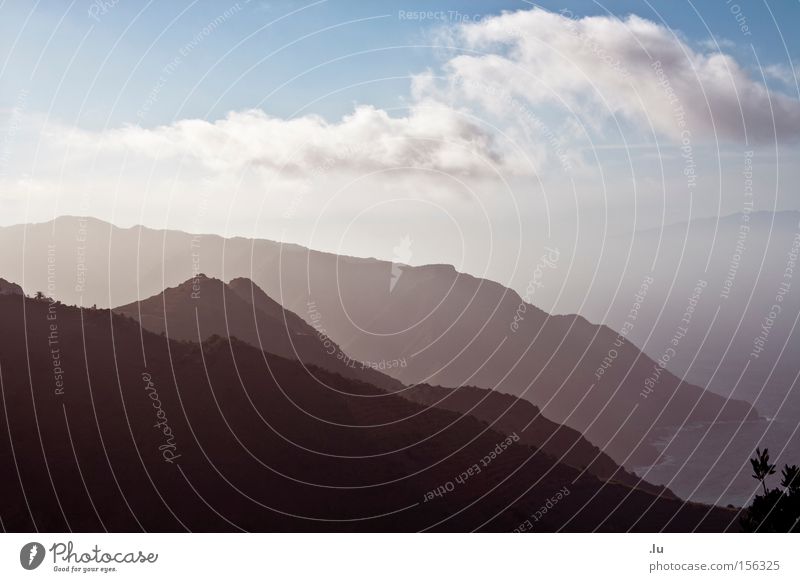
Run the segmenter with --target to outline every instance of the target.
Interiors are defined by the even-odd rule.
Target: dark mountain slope
[[[748,403],[726,399],[678,379],[608,327],[594,325],[579,316],[551,316],[524,301],[517,293],[498,284],[457,272],[450,266],[405,267],[392,292],[383,283],[390,278],[391,263],[339,257],[287,247],[279,258],[268,255],[254,268],[260,273],[277,273],[262,285],[269,295],[282,294],[289,310],[311,299],[324,315],[329,334],[349,353],[360,360],[406,359],[409,366],[386,371],[407,384],[425,383],[449,386],[473,385],[517,395],[537,405],[547,418],[578,430],[616,460],[630,466],[655,461],[653,449],[649,446],[660,429],[698,421],[756,419],[757,413]],[[333,280],[339,295],[328,295]],[[303,264],[302,271],[289,265]],[[650,381],[655,387],[646,392]]]
[[[122,314],[140,321],[145,329],[158,334],[164,333],[168,338],[196,342],[207,339],[212,336],[233,337],[269,353],[315,365],[346,377],[368,382],[387,390],[402,389],[401,383],[351,359],[331,340],[320,333],[292,312],[285,310],[248,279],[239,278],[227,285],[220,280],[200,275],[150,298],[114,309],[115,313]]]
[[[328,369],[345,377],[368,382],[428,406],[435,403],[421,399],[421,386],[408,391],[398,382],[351,359],[330,339],[318,336],[317,331],[269,297],[249,279],[239,278],[227,283],[201,275],[194,279],[141,302],[118,308],[113,311],[141,320],[146,328],[155,333],[167,332],[168,337],[191,341],[205,340],[214,335],[237,338],[265,351]],[[463,414],[469,413],[485,422],[502,421],[493,428],[507,434],[519,430],[525,442],[559,458],[571,449],[564,463],[582,469],[589,467],[588,471],[604,480],[615,480],[659,494],[659,489],[627,473],[574,430],[551,422],[544,418],[532,404],[519,400],[516,407],[508,407],[516,399],[512,396],[474,389],[465,388],[458,391],[458,397],[446,399],[444,408]],[[461,407],[451,408],[453,401],[463,402],[465,394],[477,395],[482,393],[491,397],[475,413]],[[522,433],[522,428],[534,416],[538,421]],[[343,390],[341,385],[333,384],[334,389]],[[504,409],[509,409],[509,415],[503,416]]]
[[[544,417],[539,409],[526,400],[496,391],[467,386],[454,389],[428,385],[416,385],[402,392],[403,396],[415,402],[473,416],[482,421],[489,423],[492,428],[505,434],[519,434],[521,442],[543,450],[560,461],[578,469],[585,470],[605,481],[614,481],[673,498],[673,493],[663,487],[657,487],[624,470],[606,454],[590,443],[579,433],[573,429],[553,422]]]
[[[139,323],[107,311],[85,310],[5,295],[0,297],[2,400],[0,419],[0,515],[7,530],[110,531],[230,531],[238,528],[257,531],[303,531],[512,530],[565,486],[570,492],[535,525],[538,530],[615,531],[635,530],[723,530],[731,524],[731,511],[661,498],[617,484],[606,485],[522,444],[509,444],[493,455],[505,437],[468,416],[420,406],[357,381],[349,381],[346,394],[332,391],[310,377],[298,362],[266,354],[242,342],[211,337],[202,347],[141,331]],[[457,477],[486,458],[490,459],[480,472],[458,483]],[[333,382],[335,377],[318,368],[314,374]],[[442,496],[427,494],[442,487]]]
[[[188,279],[197,268],[212,276],[248,276],[271,297],[310,323],[321,323],[331,339],[356,361],[376,363],[403,361],[406,367],[386,367],[385,372],[404,383],[431,383],[446,386],[475,385],[517,395],[537,405],[550,420],[575,428],[619,463],[630,467],[654,462],[656,455],[652,445],[668,427],[715,420],[738,421],[758,416],[750,404],[725,398],[678,379],[609,328],[592,324],[578,316],[548,316],[515,292],[495,282],[466,275],[447,265],[399,266],[387,261],[345,257],[265,240],[232,238],[139,228],[121,229],[100,221],[66,217],[47,224],[0,228],[0,242],[9,251],[0,255],[0,270],[7,278],[25,274],[27,279],[21,282],[26,289],[43,288],[47,281],[48,244],[56,249],[57,298],[84,304],[120,305],[157,292]],[[75,262],[77,235],[85,239],[78,269]],[[651,381],[657,384],[646,397],[641,394]]]

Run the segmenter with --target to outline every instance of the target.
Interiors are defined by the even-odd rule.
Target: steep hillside
[[[228,285],[217,279],[200,274],[180,285],[138,302],[116,308],[113,312],[139,320],[144,328],[156,334],[165,334],[168,338],[194,342],[199,342],[213,336],[234,337],[266,352],[321,367],[346,377],[368,382],[387,390],[397,390],[403,388],[401,383],[349,357],[333,341],[275,302],[249,280],[240,278]]]
[[[0,339],[0,368],[3,412],[0,416],[0,460],[4,477],[0,486],[0,516],[7,531],[91,531],[228,531],[242,529],[255,531],[514,530],[561,490],[569,493],[535,523],[536,530],[603,531],[722,530],[735,523],[733,512],[658,497],[617,484],[605,484],[493,430],[470,417],[419,405],[352,380],[345,395],[312,380],[298,362],[266,354],[242,342],[212,337],[200,347],[142,331],[137,322],[104,310],[86,310],[15,296],[2,296],[0,302],[4,333]],[[316,369],[317,375],[332,382],[332,375]]]
[[[22,284],[28,290],[47,283],[48,244],[57,250],[55,297],[65,301],[118,305],[161,292],[166,286],[180,284],[201,270],[210,276],[249,277],[270,297],[311,324],[318,326],[353,359],[370,363],[404,383],[430,383],[448,386],[474,385],[517,395],[537,405],[548,419],[575,428],[622,465],[629,467],[655,462],[657,455],[652,445],[666,429],[688,423],[756,419],[757,413],[748,403],[728,399],[680,380],[609,328],[592,324],[578,316],[551,316],[533,306],[515,292],[495,282],[466,275],[447,265],[411,267],[384,261],[339,256],[263,240],[234,239],[146,229],[120,229],[99,221],[64,218],[48,224],[0,229],[0,241],[10,250],[0,258],[0,273],[27,275]],[[76,236],[86,240],[76,250]],[[32,263],[23,269],[23,256]]]
[[[595,475],[605,481],[614,481],[667,497],[674,497],[673,493],[663,487],[657,487],[623,469],[606,454],[590,443],[578,432],[563,425],[559,425],[547,419],[536,406],[523,399],[496,391],[467,386],[455,389],[426,385],[416,385],[400,393],[405,397],[426,406],[434,406],[462,414],[467,414],[487,423],[494,429],[508,435],[517,433],[521,438],[521,442],[545,451],[562,462]]]

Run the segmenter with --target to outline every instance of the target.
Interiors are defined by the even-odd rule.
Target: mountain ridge
[[[334,343],[326,351],[334,352],[336,357],[321,357],[319,347],[330,341],[292,312],[282,307],[248,278],[236,278],[227,283],[201,274],[176,287],[139,302],[113,309],[115,313],[134,318],[153,334],[168,331],[167,337],[187,341],[199,342],[215,335],[237,339],[262,350],[324,368],[343,377],[368,382],[412,401],[429,406],[436,403],[420,397],[422,386],[406,387],[369,367],[360,366]],[[531,438],[532,430],[522,430],[523,422],[509,423],[507,418],[495,408],[482,415],[460,408],[443,405],[444,409],[470,415],[489,423],[494,429],[508,435],[517,430],[522,434],[523,441],[557,457],[562,462],[583,469],[588,467],[589,472],[603,479],[612,477],[629,486],[638,486],[651,492],[674,496],[627,473],[603,453],[586,441],[580,433],[545,419],[533,405],[519,400],[516,407],[525,409],[529,418],[537,419],[538,438]],[[467,394],[480,395],[491,402],[517,400],[514,396],[468,387],[461,387],[452,392],[461,400]],[[224,329],[221,321],[210,323],[203,310],[225,314]],[[253,309],[251,320],[245,306],[231,302],[233,294],[249,302]],[[276,344],[275,337],[289,331],[289,344]],[[579,449],[566,459],[561,456],[570,445]],[[269,315],[269,321],[260,321],[256,311]],[[195,315],[202,330],[195,330],[192,325]],[[153,312],[166,314],[167,320],[152,316]],[[205,301],[193,301],[191,297],[195,293]],[[472,404],[476,407],[482,408],[473,398]],[[313,336],[311,345],[304,341]]]
[[[27,228],[23,246],[22,233],[0,229],[0,241],[5,248],[21,250],[0,255],[0,274],[26,273],[26,287],[46,282],[48,274],[43,261],[24,266],[22,257],[45,257],[50,244],[56,246],[56,297],[66,303],[125,305],[191,278],[198,270],[214,277],[248,277],[266,293],[310,324],[319,323],[334,342],[357,361],[378,362],[406,358],[408,366],[385,371],[404,384],[432,383],[445,386],[476,385],[523,397],[536,404],[549,419],[576,429],[628,468],[657,461],[658,454],[653,445],[655,429],[712,419],[739,420],[758,416],[749,404],[726,399],[681,381],[666,370],[659,374],[659,391],[645,399],[640,394],[645,381],[653,372],[655,362],[623,337],[618,348],[619,333],[576,316],[549,316],[500,283],[461,274],[453,268],[406,267],[391,289],[392,263],[370,259],[338,260],[337,256],[261,240],[225,239],[215,236],[201,237],[198,249],[191,236],[168,231],[121,231],[112,226],[90,229],[82,256],[85,277],[77,281],[75,237],[79,225],[73,220],[58,220],[43,226]],[[610,369],[596,382],[596,372],[612,349],[619,353]],[[307,308],[313,301],[321,318],[314,321]],[[509,326],[521,312],[523,318],[516,331]]]
[[[348,394],[334,393],[309,380],[300,363],[264,353],[240,341],[213,336],[201,345],[171,340],[142,329],[133,319],[100,309],[83,309],[17,296],[1,296],[0,313],[7,331],[0,339],[0,361],[6,414],[0,415],[0,461],[12,475],[11,458],[16,457],[19,479],[0,480],[0,512],[8,531],[406,531],[512,531],[557,490],[568,487],[570,496],[536,524],[538,531],[554,531],[566,525],[567,531],[690,531],[719,531],[737,527],[733,511],[663,498],[618,484],[604,484],[514,440],[500,448],[507,438],[474,419],[434,408],[425,408],[391,394],[364,399],[378,389],[353,381]],[[55,304],[61,365],[65,371],[65,387],[60,395],[53,391],[51,308]],[[457,486],[445,485],[486,456],[482,471]]]

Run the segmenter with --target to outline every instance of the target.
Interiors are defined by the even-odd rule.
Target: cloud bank
[[[800,135],[800,102],[795,98],[767,89],[760,72],[749,72],[731,56],[720,51],[696,51],[680,34],[661,25],[634,15],[622,19],[600,16],[575,18],[568,12],[558,14],[535,8],[462,25],[449,30],[451,42],[474,52],[453,57],[444,66],[451,90],[494,111],[498,110],[496,99],[486,91],[470,89],[483,84],[499,85],[533,105],[556,107],[575,115],[590,128],[596,128],[600,120],[616,120],[648,130],[651,126],[660,137],[680,139],[686,126],[697,140],[744,142],[796,141]]]
[[[363,173],[386,168],[418,168],[458,175],[494,177],[498,172],[524,176],[538,174],[546,167],[570,171],[581,165],[580,148],[599,143],[658,139],[676,143],[750,143],[797,140],[800,135],[800,102],[789,95],[769,90],[760,73],[749,71],[732,57],[704,42],[693,45],[669,28],[634,15],[621,20],[610,16],[575,17],[534,8],[451,26],[445,31],[451,45],[461,48],[436,69],[413,77],[411,106],[400,112],[391,112],[364,104],[334,123],[312,114],[284,120],[256,109],[234,112],[219,120],[186,119],[155,128],[128,126],[99,132],[69,131],[68,146],[72,151],[127,151],[147,157],[192,159],[213,172],[235,172],[251,167],[290,176],[327,171]],[[776,66],[765,67],[763,77],[776,78]]]
[[[391,116],[387,111],[366,105],[360,106],[337,122],[331,123],[316,115],[285,119],[271,116],[260,110],[233,111],[218,121],[189,119],[150,129],[131,125],[97,134],[92,132],[76,132],[63,137],[71,148],[90,150],[94,148],[118,150],[159,158],[184,157],[199,161],[212,171],[237,172],[249,166],[291,175],[333,166],[339,171],[354,170],[360,172],[391,168],[412,168],[432,170],[459,175],[496,175],[495,165],[500,170],[508,170],[491,133],[455,109],[435,102],[420,102],[413,105],[404,116]]]
[[[344,219],[381,200],[413,195],[457,208],[467,200],[509,205],[492,211],[515,218],[517,202],[542,204],[547,185],[547,210],[569,215],[581,204],[636,208],[642,192],[631,188],[634,181],[660,210],[664,199],[673,200],[677,213],[686,199],[685,165],[676,156],[677,148],[660,150],[657,163],[650,148],[655,138],[664,145],[709,145],[692,159],[702,180],[711,164],[717,174],[715,144],[796,142],[800,131],[800,102],[788,94],[769,89],[765,77],[790,90],[795,72],[772,64],[756,72],[705,40],[693,43],[663,25],[638,17],[580,17],[533,8],[446,27],[446,45],[456,48],[413,77],[406,107],[390,110],[363,103],[341,119],[330,120],[311,114],[286,119],[255,109],[231,112],[219,120],[183,119],[155,127],[126,126],[96,131],[61,125],[32,112],[24,112],[2,124],[14,129],[0,165],[0,196],[13,211],[27,207],[40,214],[59,212],[85,213],[87,208],[118,205],[124,214],[154,205],[156,217],[169,211],[169,204],[192,209],[199,182],[214,184],[215,213],[227,212],[225,202],[236,198],[237,212],[248,213],[265,200],[269,216],[314,221],[322,202],[342,188],[347,197],[334,206]],[[621,169],[622,144],[643,145],[631,166]],[[381,174],[368,181],[358,179],[366,173],[395,169],[423,170]],[[705,182],[702,192],[725,191],[714,182]],[[591,158],[593,146],[608,153]]]

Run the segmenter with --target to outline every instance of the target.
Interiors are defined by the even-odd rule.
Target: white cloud
[[[795,139],[800,135],[800,104],[789,96],[767,90],[732,57],[721,52],[693,48],[684,38],[663,26],[633,15],[621,20],[610,17],[578,18],[537,9],[505,13],[476,22],[453,24],[448,30],[451,41],[469,50],[444,61],[439,72],[429,70],[413,78],[411,106],[401,115],[364,104],[334,123],[313,114],[285,120],[258,110],[235,111],[216,121],[188,119],[153,128],[130,126],[98,132],[72,130],[61,133],[72,153],[125,152],[155,159],[186,158],[215,173],[237,173],[248,167],[287,179],[331,172],[360,174],[380,169],[407,167],[435,170],[456,175],[493,177],[496,172],[528,176],[541,173],[545,167],[567,172],[580,167],[587,139],[621,141],[607,132],[619,122],[627,142],[648,140],[650,123],[659,135],[679,140],[687,129],[693,141],[743,141],[745,127],[750,141],[774,140],[772,113],[780,138]],[[772,77],[785,77],[785,71],[769,68],[764,72]]]
[[[723,37],[713,36],[712,37],[699,41],[698,46],[707,51],[715,52],[721,50],[721,49],[732,50],[736,48],[736,44],[731,40]]]
[[[649,121],[660,135],[676,138],[687,128],[696,139],[742,142],[746,131],[749,141],[774,141],[776,125],[779,139],[796,140],[800,135],[800,102],[784,94],[768,91],[758,75],[753,77],[731,56],[719,51],[696,51],[678,34],[663,26],[633,15],[623,19],[596,16],[577,19],[539,9],[507,13],[475,23],[461,25],[452,31],[453,38],[470,52],[451,58],[444,67],[452,88],[468,88],[462,96],[491,110],[499,109],[496,97],[485,91],[468,90],[475,84],[496,85],[533,105],[569,110],[595,129],[601,121],[617,119],[646,130]],[[682,115],[686,127],[679,125]]]
[[[64,136],[70,146],[87,151],[102,149],[123,150],[160,159],[185,156],[201,162],[210,170],[220,172],[237,172],[249,166],[293,176],[297,174],[322,173],[331,169],[364,172],[380,169],[411,167],[461,175],[493,175],[493,166],[507,171],[506,163],[495,144],[492,134],[458,111],[435,102],[423,101],[412,106],[406,116],[394,117],[385,111],[371,106],[360,106],[336,123],[330,123],[315,115],[283,120],[259,110],[234,111],[218,121],[190,119],[151,129],[137,126],[128,126],[99,133],[80,131]]]
[[[765,76],[768,78],[777,80],[783,83],[789,87],[796,87],[797,83],[800,78],[800,67],[795,67],[795,69],[783,64],[773,64],[764,67]]]
[[[409,108],[398,113],[363,104],[339,120],[329,121],[313,114],[285,120],[257,109],[233,112],[218,120],[186,119],[154,128],[130,126],[94,131],[64,126],[24,112],[0,173],[0,202],[15,205],[1,219],[19,223],[30,218],[9,218],[23,207],[39,219],[62,213],[90,213],[112,219],[194,229],[198,193],[210,179],[209,208],[202,230],[225,230],[231,221],[246,233],[252,222],[269,220],[272,229],[287,228],[294,236],[323,222],[332,233],[368,208],[399,199],[425,200],[428,204],[415,207],[415,222],[430,227],[423,213],[483,213],[485,204],[500,223],[515,223],[519,205],[526,207],[525,216],[569,216],[588,207],[596,218],[606,204],[621,223],[640,210],[643,198],[653,200],[653,213],[670,204],[672,213],[681,213],[688,194],[685,166],[676,148],[660,150],[657,164],[648,149],[622,151],[616,120],[627,143],[650,147],[649,120],[660,136],[680,142],[678,106],[694,143],[713,143],[714,136],[742,144],[744,119],[751,142],[773,140],[771,106],[782,138],[798,136],[798,100],[768,90],[732,56],[701,48],[663,26],[631,15],[623,21],[606,17],[574,18],[535,9],[450,26],[448,43],[466,48],[413,78]],[[716,149],[696,147],[695,154],[703,192],[717,192]],[[729,211],[740,209],[741,201],[732,194],[723,201]],[[395,168],[416,168],[424,171],[386,172],[360,179],[364,174]],[[765,68],[769,78],[787,78],[784,69]],[[718,200],[708,196],[709,213],[717,212]],[[739,177],[741,169],[730,167],[727,175]],[[507,181],[495,179],[495,168],[504,175]],[[0,118],[0,128],[13,125]]]

